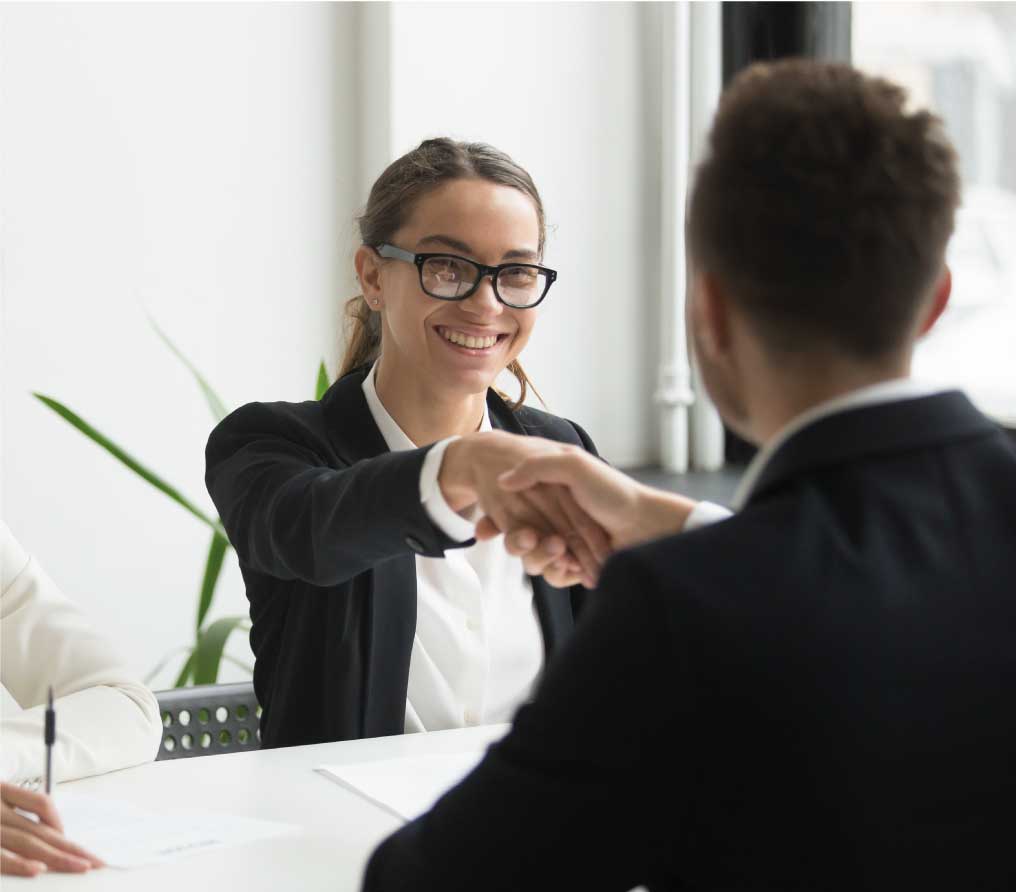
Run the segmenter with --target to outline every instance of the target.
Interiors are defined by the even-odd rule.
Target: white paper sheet
[[[77,792],[56,790],[55,800],[64,828],[65,836],[115,868],[130,868],[177,860],[190,854],[221,846],[236,845],[289,833],[299,829],[292,825],[200,812],[158,814],[127,803],[108,800]]]
[[[468,774],[482,760],[484,749],[474,751],[396,758],[341,765],[321,765],[316,770],[323,775],[347,787],[397,817],[408,821],[426,812],[443,794]]]

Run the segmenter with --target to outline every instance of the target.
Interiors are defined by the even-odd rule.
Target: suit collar
[[[509,407],[501,396],[491,387],[487,393],[487,404],[490,421],[493,428],[521,435],[526,435],[527,431],[521,423],[518,414]]]
[[[335,382],[322,397],[321,404],[329,437],[337,454],[350,464],[388,452],[389,448],[371,412],[363,391],[363,383],[373,363],[356,368]],[[522,435],[527,433],[516,415],[494,389],[487,389],[487,409],[492,428]]]
[[[775,450],[758,475],[746,498],[749,505],[793,478],[818,469],[872,456],[903,452],[995,432],[997,428],[973,406],[963,393],[953,390],[927,396],[862,406],[823,417],[793,434]]]
[[[371,368],[369,364],[355,369],[333,383],[320,400],[329,438],[337,455],[349,464],[389,452],[388,447],[371,413],[362,389],[364,379]]]

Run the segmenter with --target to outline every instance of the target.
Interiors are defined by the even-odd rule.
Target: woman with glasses
[[[346,308],[353,328],[339,378],[319,402],[249,404],[226,418],[208,442],[206,483],[238,555],[248,591],[263,746],[280,746],[508,721],[530,692],[547,658],[570,633],[587,584],[592,585],[588,548],[579,538],[547,537],[544,577],[530,577],[499,540],[474,541],[478,502],[497,487],[496,476],[559,442],[595,452],[588,435],[574,423],[522,405],[530,383],[518,360],[557,273],[542,265],[545,231],[543,204],[529,175],[505,154],[488,146],[428,139],[389,167],[373,186],[360,228],[355,267],[362,291]],[[497,498],[516,528],[520,519],[533,533],[574,528],[586,520],[564,490]],[[522,394],[511,403],[493,385],[506,369],[516,378]]]

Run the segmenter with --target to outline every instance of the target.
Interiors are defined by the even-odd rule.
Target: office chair
[[[262,711],[256,699],[251,682],[230,684],[202,685],[156,692],[164,729],[157,761],[257,749],[260,745],[259,720]]]

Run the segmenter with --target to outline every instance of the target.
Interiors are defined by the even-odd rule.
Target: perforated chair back
[[[156,692],[164,728],[162,741],[157,760],[174,759],[256,749],[260,747],[259,721],[261,710],[255,696],[252,683],[242,682],[233,684],[203,685]]]

